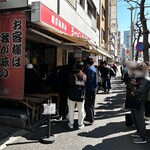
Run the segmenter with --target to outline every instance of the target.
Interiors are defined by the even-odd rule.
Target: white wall
[[[33,4],[32,3],[32,2],[36,2],[40,1],[46,6],[51,9],[55,12],[57,13],[57,0],[28,0],[29,5]],[[60,0],[60,1],[61,1],[62,0]]]
[[[93,29],[91,29],[92,22],[90,18],[83,9],[80,5],[81,4],[77,3],[77,8],[76,12],[75,9],[68,4],[65,0],[60,0],[60,16],[68,22],[79,30],[86,35],[92,39],[93,42],[94,40],[97,44],[98,46],[99,42],[99,32],[97,35],[97,31],[96,33]]]
[[[91,40],[96,42],[97,45],[99,45],[99,32],[98,30],[94,31],[91,27],[92,27],[92,21],[90,17],[89,17],[85,11],[80,5],[77,1],[77,8],[75,9],[65,0],[60,0],[60,16],[68,22],[73,26],[76,27],[76,28],[87,36],[90,37]],[[29,0],[29,3],[31,6],[32,2],[40,1],[46,6],[51,9],[55,12],[57,13],[57,0]],[[98,1],[100,0],[96,0],[94,1]]]

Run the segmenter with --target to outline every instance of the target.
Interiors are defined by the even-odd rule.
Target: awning
[[[34,29],[38,31],[39,32],[41,32],[41,34],[45,34],[51,38],[49,39],[52,39],[56,41],[60,41],[59,44],[63,45],[74,46],[78,47],[82,50],[87,51],[85,52],[92,53],[97,55],[101,55],[100,54],[105,56],[109,58],[112,58],[110,54],[109,53],[105,51],[101,48],[92,43],[88,40],[83,38],[75,37],[63,33],[55,30],[56,29],[51,28],[48,26],[40,22],[38,23],[29,22],[28,21],[27,26],[30,29]]]

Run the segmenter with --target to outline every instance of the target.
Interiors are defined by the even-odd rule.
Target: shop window
[[[84,8],[82,9],[85,9],[85,0],[79,0],[80,5]]]
[[[97,12],[97,27],[100,31],[100,16]]]
[[[75,8],[76,8],[76,0],[66,0]]]

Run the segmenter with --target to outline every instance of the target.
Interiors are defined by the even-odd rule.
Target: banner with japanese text
[[[8,14],[0,15],[0,98],[23,100],[24,90],[24,80],[25,52],[25,43],[26,23],[26,17],[25,13],[21,12],[15,12],[17,13],[12,13]]]

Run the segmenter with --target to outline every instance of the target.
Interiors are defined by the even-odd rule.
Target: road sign
[[[138,42],[136,46],[136,50],[140,52],[142,52],[144,48],[143,42]]]

